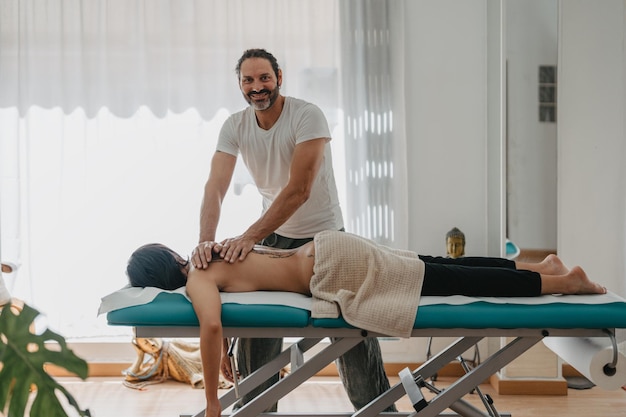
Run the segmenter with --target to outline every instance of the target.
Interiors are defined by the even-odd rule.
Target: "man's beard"
[[[252,92],[244,95],[245,100],[253,107],[255,111],[262,111],[271,108],[278,98],[279,94],[279,89],[278,87],[271,91],[267,89],[263,89],[257,92]],[[252,99],[252,96],[256,94],[269,94],[263,101],[256,101]]]

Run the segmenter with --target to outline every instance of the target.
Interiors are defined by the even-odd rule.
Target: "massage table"
[[[446,348],[412,371],[405,369],[400,374],[400,382],[355,413],[323,414],[333,416],[371,417],[381,415],[407,415],[411,413],[381,413],[386,408],[407,394],[415,408],[414,414],[421,417],[442,415],[447,409],[465,417],[495,416],[502,415],[486,404],[487,414],[465,401],[463,397],[527,350],[547,337],[566,337],[579,338],[602,337],[613,341],[615,354],[606,369],[622,371],[623,361],[617,362],[617,348],[614,335],[616,328],[626,328],[626,300],[612,293],[602,295],[580,296],[548,296],[525,298],[422,297],[411,337],[453,337],[457,339]],[[367,337],[383,337],[387,336],[352,327],[342,319],[314,319],[310,313],[310,298],[299,294],[275,292],[222,293],[222,317],[224,337],[282,337],[299,338],[276,358],[238,383],[220,397],[223,411],[242,396],[289,364],[292,371],[246,405],[232,412],[231,416],[255,416],[299,386]],[[137,337],[179,338],[199,336],[198,320],[183,289],[168,291],[151,288],[136,288],[126,287],[103,298],[98,314],[106,314],[108,324],[114,326],[132,326]],[[425,381],[436,374],[444,366],[458,358],[485,337],[504,337],[510,341],[443,390],[436,390]],[[422,392],[428,388],[435,396],[427,402]],[[297,413],[298,417],[318,415],[311,409],[306,413]],[[312,349],[317,346],[322,348],[316,354]],[[623,378],[623,372],[618,372],[616,377]],[[290,415],[278,412],[272,415]]]

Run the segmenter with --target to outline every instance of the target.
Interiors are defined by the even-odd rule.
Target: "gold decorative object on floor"
[[[164,341],[159,338],[135,338],[132,342],[137,353],[137,357],[133,365],[124,372],[125,376],[124,385],[134,389],[143,389],[146,385],[161,383],[169,379],[190,384],[194,388],[203,389],[204,385],[199,344],[178,340]],[[228,388],[232,385],[224,379],[220,379],[220,388]]]

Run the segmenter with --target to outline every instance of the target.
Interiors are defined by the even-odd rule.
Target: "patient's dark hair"
[[[238,61],[235,69],[238,79],[241,79],[241,66],[243,62],[247,59],[252,58],[261,58],[265,59],[269,61],[276,76],[278,79],[278,74],[280,69],[279,65],[275,57],[269,52],[264,49],[247,49],[243,54]]]
[[[178,254],[164,245],[156,243],[151,244],[147,244],[135,250],[129,259],[126,272],[131,286],[136,287],[156,287],[167,290],[173,290],[182,287],[186,285],[186,275],[182,272],[181,268],[187,265],[188,261],[183,260]]]

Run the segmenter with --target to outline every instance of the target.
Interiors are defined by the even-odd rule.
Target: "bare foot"
[[[604,294],[607,292],[606,288],[590,280],[582,268],[578,266],[576,266],[571,269],[570,273],[566,274],[567,280],[567,291],[563,294]]]
[[[541,273],[552,275],[564,275],[570,272],[568,268],[564,264],[558,256],[554,254],[549,254],[542,262],[537,265],[541,268]]]

